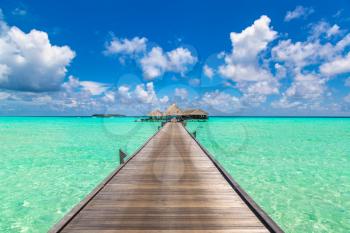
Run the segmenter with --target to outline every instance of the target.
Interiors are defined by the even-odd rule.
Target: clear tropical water
[[[340,118],[217,118],[213,117],[207,122],[188,122],[188,129],[197,131],[197,138],[216,158],[234,178],[273,219],[287,232],[303,233],[308,232],[350,232],[350,119]]]
[[[213,117],[207,122],[189,122],[188,126],[190,130],[197,130],[197,137],[231,174],[286,232],[350,232],[350,119],[336,118],[217,118]],[[58,118],[0,117],[0,232],[45,232],[88,193],[118,165],[118,149],[121,148],[131,154],[155,132],[159,123],[146,123],[134,122],[135,118]]]
[[[130,154],[145,142],[157,129],[158,123],[144,123],[134,122],[135,118],[113,118],[103,119],[99,118],[11,117],[0,117],[0,232],[45,232],[68,211],[83,198],[119,164],[118,149],[121,148]]]

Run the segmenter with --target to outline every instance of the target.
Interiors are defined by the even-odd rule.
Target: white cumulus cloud
[[[114,38],[108,43],[104,52],[107,55],[120,55],[119,60],[124,61],[128,57],[133,59],[140,65],[145,79],[150,80],[160,77],[166,72],[172,72],[181,74],[183,76],[198,60],[196,56],[191,53],[191,51],[186,48],[180,47],[174,49],[170,51],[166,52],[161,47],[157,46],[148,46],[148,42],[147,38],[143,37],[134,37],[133,39],[129,39],[125,38],[122,39],[118,38]]]
[[[88,81],[80,81],[80,84],[84,90],[88,91],[93,95],[99,95],[106,91],[108,88],[108,86],[106,84],[98,82]]]
[[[298,74],[295,78],[295,79],[291,86],[287,89],[286,94],[289,98],[290,97],[301,99],[313,99],[318,98],[324,93],[325,85],[326,80],[316,75],[312,74],[308,74],[304,75],[302,74]]]
[[[119,86],[116,91],[116,101],[126,108],[130,108],[130,107],[139,112],[146,113],[152,108],[159,107],[169,102],[169,97],[166,95],[160,98],[157,94],[155,90],[153,82],[149,82],[147,83],[143,83],[136,85],[134,89],[128,86],[124,85]]]
[[[218,114],[223,113],[231,113],[239,111],[242,107],[239,98],[235,96],[233,96],[227,93],[217,90],[213,91],[204,93],[202,97],[201,96],[200,104],[205,106],[207,108],[212,110]]]
[[[237,60],[241,62],[241,63],[246,62],[254,62],[257,56],[261,51],[265,50],[269,42],[270,42],[276,38],[277,32],[273,30],[270,26],[271,19],[266,15],[262,15],[259,19],[255,20],[253,24],[245,29],[241,33],[231,32],[230,36],[233,48],[232,57],[228,58],[230,59]]]
[[[115,94],[107,84],[98,83],[88,84],[84,81],[80,81],[77,77],[69,76],[68,80],[62,84],[60,90],[53,92],[29,92],[9,90],[0,92],[0,99],[2,99],[2,105],[12,106],[16,106],[19,110],[26,109],[32,114],[36,114],[36,111],[41,111],[45,106],[45,113],[51,112],[57,114],[70,114],[74,113],[82,115],[85,114],[91,115],[90,114],[104,111],[107,107],[115,104]],[[96,87],[101,85],[109,88],[103,91]]]
[[[149,53],[140,60],[141,65],[143,73],[146,79],[151,80],[163,75],[166,72],[175,72],[184,75],[189,69],[192,66],[197,62],[197,57],[193,56],[191,52],[188,49],[180,47],[165,53],[162,48],[158,47],[153,47]]]
[[[209,65],[204,65],[203,69],[203,73],[209,78],[212,78],[214,74],[214,69],[208,66]]]
[[[277,34],[270,26],[271,21],[269,17],[263,15],[250,26],[245,29],[240,33],[232,32],[230,35],[233,49],[231,54],[226,54],[222,55],[226,64],[219,66],[219,73],[223,76],[235,82],[238,89],[242,92],[244,99],[248,104],[251,101],[253,103],[265,101],[266,96],[278,93],[278,84],[277,79],[273,77],[269,70],[259,63],[259,55],[267,49],[268,44],[276,38]]]
[[[321,65],[320,68],[321,73],[326,75],[330,75],[330,76],[339,74],[344,73],[349,73],[350,71],[350,54],[349,52],[346,56],[342,57],[338,57],[333,60],[328,62]]]
[[[156,104],[158,101],[158,99],[154,89],[154,86],[152,82],[150,82],[145,85],[146,84],[140,84],[136,86],[135,93],[136,97],[141,103],[152,104]]]
[[[130,39],[124,38],[119,39],[121,38],[114,37],[106,46],[105,54],[125,54],[134,55],[138,53],[143,52],[146,50],[147,39],[144,37],[135,37],[129,40]]]
[[[146,56],[142,58],[140,62],[142,67],[143,73],[146,79],[153,79],[157,77],[162,75],[165,71],[167,67],[168,61],[166,57],[163,52],[162,48],[158,47],[154,47]]]
[[[278,108],[290,108],[300,106],[306,107],[307,106],[313,106],[314,102],[319,102],[320,99],[324,94],[327,89],[326,83],[327,79],[323,78],[319,75],[315,74],[302,74],[297,74],[292,83],[282,95],[282,96],[279,100],[272,103],[272,106]]]
[[[67,67],[75,56],[75,52],[71,50],[69,46],[57,46],[51,44],[47,33],[33,29],[28,33],[23,32],[22,30],[14,26],[10,27],[5,22],[0,20],[0,49],[1,53],[0,60],[0,87],[7,89],[26,91],[49,91],[58,90],[63,82],[67,71]]]
[[[294,42],[290,39],[282,40],[272,49],[272,60],[279,62],[284,68],[286,73],[291,80],[291,84],[282,94],[281,99],[272,103],[273,107],[289,108],[293,107],[304,108],[314,108],[319,105],[323,99],[330,95],[330,92],[327,83],[330,79],[339,74],[350,72],[349,66],[350,64],[350,55],[344,53],[350,45],[350,33],[335,41],[329,37],[340,33],[341,29],[336,25],[331,26],[328,22],[322,21],[311,26],[310,34],[306,40]]]
[[[312,37],[317,38],[322,37],[320,36],[325,36],[326,38],[330,38],[334,36],[339,35],[342,31],[338,25],[336,24],[332,25],[332,26],[327,22],[323,20],[319,22],[311,25],[311,31]]]

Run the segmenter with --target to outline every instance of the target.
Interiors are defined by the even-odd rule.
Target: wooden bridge
[[[193,233],[278,232],[283,232],[278,226],[239,186],[185,128],[181,123],[168,122],[153,136],[129,159],[109,176],[102,183],[58,223],[49,232],[102,233],[177,233],[181,232]]]

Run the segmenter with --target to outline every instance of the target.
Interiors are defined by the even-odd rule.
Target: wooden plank
[[[180,123],[168,123],[120,168],[114,172],[70,214],[51,230],[51,232],[127,232],[131,233],[142,232],[176,233],[180,232],[191,233],[202,232],[207,233],[246,232],[281,232],[267,226],[237,190],[232,185],[221,169],[186,130]]]
[[[128,159],[126,161],[124,164],[122,164],[113,171],[89,194],[80,202],[69,212],[57,223],[49,230],[50,233],[53,232],[61,232],[64,227],[86,206],[88,202],[92,200],[94,196],[96,196],[98,192],[102,190],[105,186],[114,176],[120,172],[125,165],[132,159],[150,142],[160,131],[159,131],[151,137]]]
[[[274,222],[262,208],[257,204],[233,178],[216,160],[206,149],[203,145],[202,145],[188,132],[186,128],[185,127],[186,130],[193,139],[203,151],[210,159],[218,169],[220,172],[232,187],[247,205],[259,219],[267,228],[270,232],[283,233],[284,231],[278,226],[276,222]]]

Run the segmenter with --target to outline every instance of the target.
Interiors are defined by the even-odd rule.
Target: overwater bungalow
[[[149,118],[149,120],[155,120],[170,119],[175,118],[179,120],[200,119],[208,119],[208,113],[200,109],[189,109],[182,111],[175,103],[171,105],[170,105],[164,113],[163,113],[159,110],[158,109],[153,111],[148,114]]]
[[[159,120],[163,118],[163,113],[159,110],[157,109],[153,111],[148,114],[149,117],[154,120]]]
[[[208,114],[207,112],[200,109],[189,109],[184,111],[183,110],[183,114],[182,118],[185,119],[208,119]]]
[[[167,109],[164,114],[166,118],[181,118],[183,115],[183,113],[181,109],[174,103],[175,104],[170,105]]]

